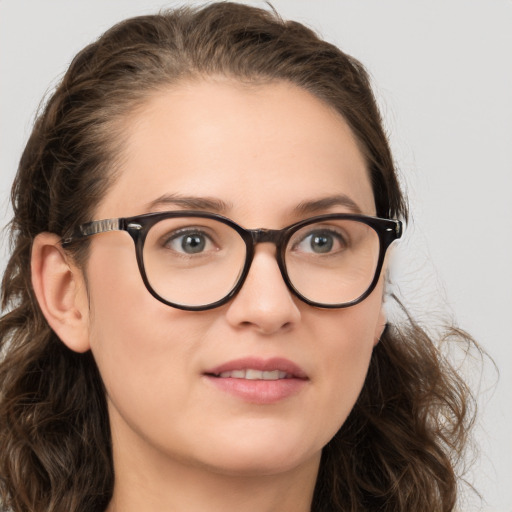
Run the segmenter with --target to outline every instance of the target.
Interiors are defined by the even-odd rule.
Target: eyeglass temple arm
[[[76,240],[81,239],[96,234],[111,231],[124,230],[124,219],[120,218],[116,218],[114,219],[106,219],[89,222],[79,226],[71,236],[62,239],[61,241],[62,247],[70,244]]]
[[[394,219],[390,219],[395,223],[395,230],[394,228],[396,240],[397,239],[401,238],[401,237],[403,233],[403,225],[402,221]]]

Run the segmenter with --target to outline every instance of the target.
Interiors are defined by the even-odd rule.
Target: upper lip
[[[203,373],[210,375],[215,375],[217,376],[224,372],[239,370],[244,370],[251,369],[263,371],[274,371],[276,370],[285,372],[292,378],[305,379],[309,378],[302,368],[288,359],[277,357],[267,359],[255,357],[247,357],[229,361],[209,369]]]

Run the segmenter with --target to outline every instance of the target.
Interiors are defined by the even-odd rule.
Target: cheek
[[[318,404],[319,410],[325,410],[324,415],[318,417],[318,421],[324,421],[328,428],[328,434],[331,438],[342,425],[351,411],[363,387],[376,338],[382,322],[380,293],[377,289],[373,294],[360,304],[347,309],[334,312],[334,316],[329,319],[330,312],[325,312],[325,318],[317,324],[323,326],[315,339],[319,340],[317,349],[321,354],[323,362],[321,372],[317,374],[318,384],[324,391],[320,394],[322,401]]]
[[[148,414],[159,409],[158,404],[168,400],[178,401],[186,399],[186,393],[183,375],[195,361],[189,355],[194,353],[196,342],[200,337],[201,324],[192,320],[191,315],[165,306],[152,297],[144,286],[137,267],[133,248],[126,244],[116,247],[115,253],[103,239],[102,244],[92,251],[88,267],[88,279],[90,302],[90,345],[110,399],[120,411],[139,410]],[[175,391],[172,396],[163,397],[162,392],[171,389]]]

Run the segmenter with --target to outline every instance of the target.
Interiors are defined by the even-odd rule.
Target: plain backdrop
[[[477,372],[469,377],[479,386],[481,415],[476,432],[481,455],[469,476],[484,498],[483,503],[469,496],[462,509],[512,512],[512,284],[512,2],[508,0],[436,0],[427,2],[404,0],[273,0],[273,4],[283,17],[300,20],[366,64],[372,76],[398,167],[411,204],[412,218],[394,263],[392,280],[413,313],[427,323],[445,312],[471,333],[498,364],[499,379],[489,362],[482,377]],[[5,225],[10,217],[8,194],[20,155],[42,96],[56,84],[75,53],[120,19],[176,4],[154,0],[0,0],[0,225]],[[7,239],[1,239],[0,269],[6,264]]]

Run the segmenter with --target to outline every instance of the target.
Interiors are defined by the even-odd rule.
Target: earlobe
[[[32,249],[31,262],[31,273],[32,283],[37,300],[42,311],[50,326],[65,345],[72,350],[78,352],[84,352],[90,349],[88,327],[88,304],[87,295],[81,270],[73,264],[61,246],[57,235],[50,233],[41,233],[35,238]]]

